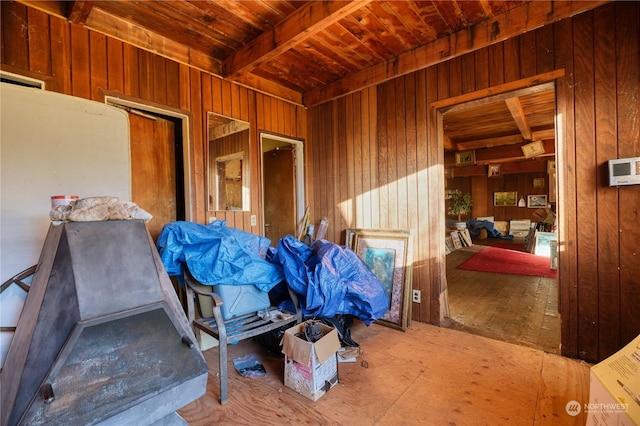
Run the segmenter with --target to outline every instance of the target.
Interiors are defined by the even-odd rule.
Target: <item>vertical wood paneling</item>
[[[229,117],[232,115],[231,83],[223,80],[222,83],[222,114]]]
[[[421,119],[417,115],[418,112],[416,104],[421,101],[417,95],[417,80],[421,73],[407,75],[403,98],[406,99],[405,124],[406,150],[405,154],[406,162],[406,194],[403,201],[407,204],[406,208],[407,212],[405,220],[401,220],[400,228],[416,231],[419,220],[418,208],[417,204],[419,195],[418,190],[417,176],[418,172],[417,165],[417,155],[419,140],[417,134],[417,122]],[[399,198],[402,199],[402,193]]]
[[[29,42],[29,70],[33,72],[49,75],[51,74],[51,57],[50,42],[51,44],[50,33],[49,18],[45,13],[32,9],[28,9],[28,27],[27,31]]]
[[[504,60],[505,62],[504,53],[504,43],[499,43],[501,44],[496,44],[489,47],[489,87],[499,85],[505,82]]]
[[[329,179],[328,178],[327,196],[326,201],[332,212],[330,219],[330,223],[334,224],[330,234],[333,241],[339,241],[340,227],[343,222],[339,208],[340,204],[340,173],[344,171],[338,169],[340,150],[343,140],[341,137],[343,130],[344,121],[337,117],[344,117],[344,98],[335,101],[332,110],[332,121],[334,124],[332,128],[333,132],[327,144],[331,153],[327,157],[331,163]]]
[[[618,234],[615,230],[619,229],[618,216],[618,195],[615,189],[608,187],[608,171],[605,164],[607,160],[617,156],[616,135],[617,131],[615,114],[596,114],[596,165],[595,163],[597,196],[596,203],[598,207],[597,226],[598,231],[597,253],[609,253],[609,256],[598,256],[598,323],[599,331],[598,359],[606,358],[617,350],[620,340],[620,286],[618,268],[619,263]],[[616,80],[615,69],[609,65],[615,63],[616,51],[607,47],[615,45],[615,33],[610,29],[615,27],[615,6],[611,3],[594,16],[594,37],[595,111],[616,111],[616,93],[610,87],[610,82]]]
[[[50,29],[52,45],[50,50],[57,53],[51,56],[53,80],[52,87],[47,89],[66,94],[71,93],[70,56],[70,38],[69,25],[60,19],[54,18],[50,18]],[[3,41],[7,37],[2,37]]]
[[[222,89],[222,79],[213,78],[211,83],[212,87],[212,105],[211,107],[213,112],[217,114],[224,114],[223,108]]]
[[[201,98],[200,105],[202,113],[197,115],[202,115],[203,125],[201,135],[204,145],[202,149],[203,155],[201,163],[203,178],[205,184],[203,189],[206,209],[208,210],[212,200],[209,187],[211,177],[209,172],[214,162],[212,159],[216,156],[211,151],[209,139],[208,118],[209,113],[213,111],[213,97],[212,80],[217,80],[211,76],[203,75],[200,80],[200,94]],[[227,220],[226,212],[211,211],[207,211],[207,216],[206,223],[209,223],[209,217],[214,217],[219,220]],[[227,222],[230,227],[232,225]]]
[[[190,95],[188,91],[183,89],[183,88],[191,86],[190,77],[190,70],[188,66],[181,64],[180,63],[179,68],[178,87],[182,89],[179,92],[179,102],[178,107],[186,111],[191,111]],[[190,128],[194,128],[191,125]]]
[[[27,8],[24,6],[15,2],[7,3],[3,2],[2,7],[2,28],[3,32],[2,43],[2,59],[5,64],[25,70],[29,70],[29,62],[28,27]],[[13,35],[9,39],[7,35]]]
[[[474,53],[470,53],[461,57],[461,67],[462,89],[462,93],[468,93],[476,90],[475,78],[476,74],[475,57]]]
[[[345,139],[344,143],[346,152],[346,155],[343,161],[347,178],[346,185],[346,196],[343,200],[344,219],[345,227],[340,229],[351,227],[355,227],[355,223],[357,222],[355,200],[356,174],[358,165],[354,153],[354,145],[356,142],[356,135],[354,125],[355,121],[354,106],[354,95],[345,96],[346,104],[345,106],[347,119],[345,129]]]
[[[504,78],[505,82],[509,82],[517,80],[521,78],[520,65],[520,57],[521,53],[520,46],[520,40],[518,37],[514,37],[503,42],[504,48]]]
[[[637,286],[622,284],[626,273],[627,282],[634,282],[629,270],[639,271],[624,261],[635,256],[631,241],[638,240],[637,231],[621,233],[634,236],[618,244],[611,230],[624,222],[635,223],[637,209],[625,214],[620,208],[623,197],[629,197],[626,205],[635,206],[640,204],[633,188],[609,189],[597,175],[615,147],[620,154],[624,134],[626,156],[638,155],[638,67],[637,44],[638,18],[637,5],[615,3],[607,12],[603,9],[581,15],[497,44],[486,49],[441,63],[426,70],[423,90],[418,89],[422,81],[419,72],[378,85],[375,90],[377,111],[368,121],[376,125],[378,147],[367,147],[356,131],[345,136],[355,144],[352,152],[370,152],[370,158],[337,167],[353,167],[356,171],[366,168],[368,160],[378,172],[377,186],[363,187],[361,192],[378,197],[379,213],[370,220],[382,228],[411,223],[412,207],[399,195],[395,201],[392,194],[406,191],[406,199],[417,198],[417,238],[413,286],[432,298],[429,304],[414,305],[413,318],[438,323],[439,283],[447,284],[442,271],[440,232],[432,222],[443,215],[444,206],[435,195],[443,179],[441,153],[437,152],[436,134],[433,128],[426,127],[423,147],[417,146],[417,184],[410,183],[414,127],[425,126],[427,113],[420,113],[420,99],[429,102],[561,68],[566,69],[565,78],[557,80],[558,140],[557,158],[562,186],[559,192],[561,248],[560,289],[563,353],[592,360],[603,357],[626,342],[624,332],[605,334],[610,327],[621,328],[626,319],[628,337],[639,331],[638,319],[629,319],[632,304],[624,301],[630,298],[637,306]],[[484,211],[504,220],[530,216],[531,210],[514,207],[493,208],[493,191],[517,191],[520,196],[534,193],[532,178],[545,176],[544,171],[493,179],[482,176],[473,179],[474,191],[487,193],[486,198],[479,198],[474,214]],[[340,174],[330,156],[314,159],[314,190],[331,193],[334,189],[321,182],[332,174]],[[320,128],[329,125],[322,114],[311,113],[312,143]],[[614,8],[627,10],[624,21],[619,11],[613,23],[610,11]],[[336,114],[330,122],[335,125],[352,117]],[[371,102],[362,91],[362,109]],[[336,206],[324,205],[320,211],[332,210]],[[612,27],[625,28],[613,36]],[[607,258],[609,252],[620,253],[620,263],[615,254]],[[621,266],[619,279],[616,273],[617,263]],[[606,37],[601,37],[606,28],[610,29]],[[611,45],[619,45],[616,55]],[[592,19],[601,12],[598,22]],[[331,103],[338,109],[339,100]]]
[[[71,25],[71,78],[72,90],[71,95],[87,99],[91,99],[90,74],[89,41],[89,35],[87,30],[77,25]]]
[[[250,215],[244,215],[244,220],[245,230],[259,235],[264,235],[264,222],[262,204],[263,197],[262,197],[261,146],[258,135],[259,131],[257,116],[257,96],[254,91],[242,90],[240,92],[241,97],[241,101],[246,100],[247,104],[247,108],[241,108],[241,116],[246,117],[246,121],[252,123],[251,128],[251,132],[250,145],[256,153],[250,162],[250,177],[252,184],[252,188],[250,192],[251,206],[251,210],[250,214],[256,215],[256,226],[251,227],[251,219]]]
[[[430,212],[429,216],[438,217],[437,209],[429,201],[429,165],[435,162],[429,155],[437,151],[437,146],[433,149],[429,150],[427,121],[428,113],[428,103],[437,99],[437,91],[432,89],[437,86],[438,72],[436,67],[431,67],[426,70],[418,71],[416,78],[416,162],[417,183],[416,206],[418,215],[414,240],[412,283],[413,288],[421,290],[421,301],[420,306],[413,305],[412,318],[418,321],[436,323],[433,319],[434,315],[439,316],[438,294],[434,299],[433,292],[439,293],[440,289],[430,285],[431,262],[424,260],[432,257],[431,253],[437,252],[437,247],[433,247],[436,239],[429,236],[431,227],[428,221],[424,219],[424,212]],[[423,244],[426,240],[430,244]],[[432,88],[428,92],[427,87]]]
[[[362,146],[361,150],[362,160],[362,196],[363,220],[358,226],[368,229],[374,227],[374,219],[377,224],[378,210],[374,207],[379,204],[373,197],[373,191],[376,180],[376,175],[374,174],[373,161],[374,157],[372,144],[375,136],[375,132],[370,132],[370,127],[376,120],[371,117],[377,114],[376,110],[371,111],[371,102],[376,99],[375,92],[371,93],[372,89],[362,91],[361,114],[360,126],[362,130]]]
[[[124,90],[124,74],[123,42],[109,38],[107,40],[107,88],[111,91],[122,93]]]
[[[149,52],[138,50],[138,67],[139,95],[141,99],[148,100],[153,99],[153,55]]]
[[[166,79],[166,90],[165,88],[166,96],[166,104],[174,108],[180,108],[180,65],[179,63],[167,60],[165,61]]]
[[[93,32],[89,32],[89,47],[90,69],[91,93],[91,100],[101,101],[105,98],[102,91],[107,87],[107,49],[106,36]]]
[[[206,143],[208,130],[206,117],[203,113],[203,96],[201,86],[202,79],[209,77],[193,69],[190,69],[190,78],[191,85],[189,86],[191,107],[193,123],[193,139],[190,144],[190,150],[191,155],[189,161],[192,179],[191,186],[191,212],[192,220],[199,223],[208,223],[207,207],[208,208],[206,185],[207,184],[206,163]]]
[[[640,156],[640,54],[640,8],[638,2],[626,2],[622,4],[616,3],[616,78],[618,142],[618,156],[622,158]],[[628,342],[638,335],[640,328],[638,310],[640,303],[640,269],[638,260],[640,229],[637,225],[640,221],[640,189],[636,187],[619,188],[620,257],[621,333],[622,342]]]
[[[554,70],[554,53],[553,26],[546,26],[535,31],[536,65],[536,73],[539,74]]]
[[[377,159],[378,179],[378,187],[377,191],[379,195],[380,227],[384,229],[390,229],[389,210],[387,207],[389,204],[389,184],[388,173],[389,151],[389,133],[391,128],[389,120],[389,110],[388,105],[389,99],[394,99],[393,93],[393,89],[388,86],[394,82],[379,85],[378,96],[379,103],[378,114],[378,152],[374,154],[374,159]]]
[[[260,178],[258,164],[259,159],[257,99],[254,91],[230,83],[197,70],[100,34],[14,2],[4,2],[0,11],[2,18],[0,61],[31,76],[40,74],[49,82],[46,89],[102,102],[105,89],[143,103],[148,100],[157,107],[164,105],[171,108],[178,108],[189,114],[188,149],[190,154],[188,168],[190,174],[191,220],[202,223],[208,220],[206,193],[206,136],[207,132],[206,113],[212,111],[248,121],[252,127],[252,148],[255,152],[251,161],[252,189],[252,212],[239,212],[228,216],[243,229],[261,233],[261,227],[250,229],[250,214],[260,212]],[[261,95],[269,106],[264,129],[292,137],[306,138],[307,126],[306,110]],[[273,108],[277,110],[274,114],[280,121],[271,121]]]
[[[463,93],[463,85],[462,80],[464,75],[467,71],[463,68],[462,63],[462,59],[459,57],[447,61],[449,66],[447,79],[448,81],[448,95],[452,97],[460,95]]]
[[[608,158],[639,156],[639,10],[636,2],[618,2],[503,42],[325,104],[305,110],[154,55],[13,2],[2,3],[1,62],[14,68],[52,78],[48,89],[88,99],[100,99],[100,90],[109,90],[130,97],[182,108],[190,113],[191,220],[207,222],[206,183],[206,111],[212,111],[252,122],[251,212],[229,215],[239,226],[262,235],[261,227],[249,229],[247,224],[250,213],[261,215],[261,204],[258,130],[263,130],[305,139],[309,200],[314,222],[325,216],[330,219],[329,239],[338,242],[345,225],[368,227],[413,227],[417,229],[413,287],[422,290],[423,303],[414,305],[413,319],[439,323],[439,299],[447,283],[444,276],[442,237],[444,218],[442,154],[434,127],[428,124],[430,102],[563,67],[566,77],[557,81],[557,106],[560,113],[558,158],[559,192],[561,249],[560,284],[563,353],[593,361],[614,351],[640,332],[637,307],[640,303],[639,268],[637,250],[640,195],[636,187],[608,188],[602,180],[603,164]],[[504,183],[504,190],[528,191],[527,177]],[[498,180],[478,179],[491,190]],[[619,239],[612,228],[619,228]]]
[[[140,98],[139,63],[138,49],[130,45],[126,44],[123,46],[124,64],[124,69],[123,73],[124,77],[124,93],[130,96]]]
[[[390,129],[387,135],[388,139],[388,159],[387,164],[389,192],[388,205],[384,207],[388,210],[389,223],[388,225],[390,229],[399,229],[401,217],[406,216],[406,201],[402,195],[406,193],[404,178],[405,156],[404,152],[406,148],[404,129],[406,118],[404,107],[405,97],[396,95],[405,93],[405,76],[394,80],[391,86],[394,94],[390,99],[395,104],[392,110],[388,112],[388,117]]]
[[[576,181],[583,189],[577,199],[576,220],[579,224],[577,231],[577,248],[580,255],[580,262],[578,279],[580,286],[578,291],[580,320],[578,329],[580,344],[578,350],[582,359],[597,359],[597,343],[598,295],[596,242],[599,232],[607,232],[597,228],[596,215],[596,187],[595,140],[594,128],[592,124],[595,120],[593,64],[593,14],[588,12],[574,18],[574,42],[575,56],[574,74],[576,79],[575,100],[576,140],[580,145],[576,152]]]
[[[518,78],[523,78],[527,76],[531,76],[536,74],[536,35],[537,31],[530,31],[518,37],[520,40],[519,48],[520,54],[520,73]]]
[[[489,87],[490,78],[489,55],[489,48],[484,48],[479,50],[474,53],[475,73],[475,90],[485,89],[485,88]]]
[[[574,96],[575,80],[572,72],[573,68],[573,20],[564,20],[554,25],[555,41],[555,57],[556,67],[564,67],[567,71],[565,79],[559,79],[556,83],[556,106],[560,119],[557,120],[558,133],[560,137],[557,153],[557,170],[559,186],[558,191],[558,204],[561,208],[558,212],[558,232],[561,243],[559,250],[559,291],[560,295],[559,306],[561,314],[561,340],[564,354],[574,357],[578,357],[578,297],[576,223],[574,215],[576,207],[575,155],[576,149],[575,137]]]

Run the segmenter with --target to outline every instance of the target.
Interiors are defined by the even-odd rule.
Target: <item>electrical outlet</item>
[[[209,224],[214,223],[212,222],[216,221],[216,217],[209,217]]]
[[[412,290],[412,301],[416,303],[420,303],[421,301],[421,291],[419,290]]]
[[[256,215],[251,215],[250,218],[250,226],[256,226],[257,222],[257,218]]]

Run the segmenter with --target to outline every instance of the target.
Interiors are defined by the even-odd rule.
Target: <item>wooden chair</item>
[[[187,298],[188,321],[197,329],[217,339],[219,343],[220,398],[220,404],[226,404],[228,397],[228,385],[227,346],[228,342],[236,342],[266,333],[286,325],[293,326],[301,321],[301,312],[296,294],[289,287],[289,294],[297,312],[282,312],[289,316],[287,318],[270,320],[272,314],[279,309],[272,306],[264,310],[224,320],[221,309],[224,302],[220,296],[212,290],[212,286],[203,284],[197,281],[185,267],[185,286]],[[196,318],[195,305],[195,294],[199,295],[198,299],[201,317]]]

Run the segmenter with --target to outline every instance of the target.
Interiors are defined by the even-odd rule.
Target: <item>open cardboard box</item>
[[[629,426],[640,425],[640,334],[622,349],[599,363],[591,367],[590,374],[590,393],[589,404],[585,407],[587,412],[587,426]]]
[[[324,336],[314,343],[309,342],[296,336],[299,333],[303,333],[307,321],[286,330],[282,340],[283,347],[282,351],[285,355],[284,385],[315,402],[331,388],[338,384],[337,352],[341,347],[338,334],[336,329],[318,322]]]

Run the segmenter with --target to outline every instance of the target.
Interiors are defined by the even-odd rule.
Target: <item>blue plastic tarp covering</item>
[[[288,285],[301,297],[300,301],[303,313],[306,317],[333,317],[339,314],[350,314],[360,319],[367,325],[380,318],[386,313],[389,307],[389,299],[380,281],[352,250],[324,240],[317,240],[307,246],[289,234],[277,243],[276,260],[282,264]]]
[[[157,247],[163,264],[169,276],[182,275],[182,264],[186,264],[194,278],[204,284],[253,284],[263,291],[268,291],[284,279],[284,271],[280,265],[271,261],[275,250],[271,248],[269,239],[226,226],[226,221],[215,221],[207,226],[191,222],[179,221],[166,224],[157,240]]]

